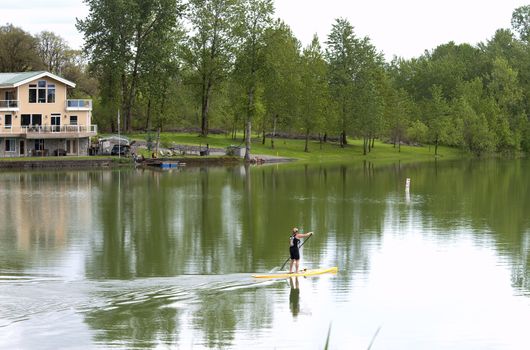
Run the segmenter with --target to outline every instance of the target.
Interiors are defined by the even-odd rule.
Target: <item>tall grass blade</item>
[[[329,327],[327,336],[325,345],[324,349],[327,350],[328,350],[329,346],[330,337],[331,327],[331,322]]]
[[[372,339],[367,349],[368,350],[370,350],[382,326],[379,326],[374,335],[372,338]]]

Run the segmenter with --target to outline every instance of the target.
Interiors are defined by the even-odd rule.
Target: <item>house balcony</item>
[[[8,127],[4,126],[0,127],[0,137],[22,137],[28,139],[54,139],[77,138],[97,136],[97,125],[91,125],[87,126],[81,125],[29,125],[31,126],[13,127]]]
[[[14,112],[19,111],[19,101],[17,100],[0,100],[0,111],[5,112]]]
[[[92,100],[88,99],[70,99],[66,100],[66,110],[69,111],[91,111],[92,109]]]

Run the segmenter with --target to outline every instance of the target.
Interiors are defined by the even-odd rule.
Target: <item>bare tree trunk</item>
[[[203,92],[201,108],[201,132],[200,136],[204,137],[208,136],[209,130],[209,118],[208,118],[210,98],[212,85],[210,80],[206,77],[203,77]]]
[[[158,124],[160,132],[163,127],[163,122],[164,120],[163,115],[165,112],[165,107],[167,96],[167,83],[164,83],[163,87],[161,91],[162,96],[162,100],[160,105],[159,118],[159,122]]]
[[[254,98],[254,88],[255,87],[251,86],[248,92],[248,97],[247,116],[245,136],[245,159],[244,157],[245,162],[250,162],[251,158],[250,154],[251,146],[251,130],[252,118],[254,110],[253,102]]]
[[[270,140],[271,138],[271,148],[274,149],[274,139],[276,130],[276,126],[278,117],[278,113],[277,115],[276,113],[273,119],[273,130]]]
[[[155,153],[158,157],[160,142],[160,126],[157,130],[157,137],[156,142]]]
[[[150,129],[151,115],[151,98],[148,99],[147,112],[147,117],[145,126],[145,130],[149,130]]]
[[[128,91],[127,84],[128,86],[127,79],[125,73],[122,73],[121,79],[122,89],[122,93],[121,110],[126,116],[126,111],[127,91]],[[125,122],[125,127],[126,125],[126,120]],[[120,108],[117,109],[120,110]],[[113,131],[116,132],[116,130]]]
[[[247,121],[246,125],[245,136],[245,155],[244,159],[246,163],[250,162],[250,150],[251,136],[250,138],[251,132],[251,122],[250,117]]]
[[[136,52],[134,60],[134,64],[132,74],[131,82],[127,97],[125,101],[125,130],[131,133],[132,129],[132,106],[134,97],[136,93],[136,88],[138,76],[138,72],[140,57],[143,49],[142,44],[142,24],[139,24],[139,28],[137,29],[136,40]]]
[[[266,118],[264,115],[262,125],[262,145],[265,145],[266,139]]]
[[[245,142],[246,138],[246,133],[247,131],[246,126],[246,122],[247,124],[246,119],[243,123],[242,127],[243,129],[243,137],[241,142]]]
[[[363,155],[367,155],[367,141],[366,137],[363,136]]]
[[[309,134],[309,129],[306,129],[305,142],[305,147],[304,151],[307,152],[309,152],[308,148]]]

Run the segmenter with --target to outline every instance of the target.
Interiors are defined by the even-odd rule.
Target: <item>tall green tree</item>
[[[376,89],[378,84],[375,80],[377,70],[381,67],[383,62],[382,57],[371,43],[369,37],[357,38],[351,25],[346,19],[337,19],[328,37],[326,55],[329,65],[329,76],[331,93],[339,109],[340,116],[339,127],[341,133],[340,140],[341,148],[347,143],[346,134],[352,132],[357,120],[357,126],[359,118],[367,116],[366,111],[371,111],[369,115],[375,115],[379,107],[376,102],[369,107],[363,104],[362,99],[357,97],[363,93],[363,87]],[[364,121],[361,125],[367,125]]]
[[[356,61],[356,48],[359,44],[359,40],[354,33],[353,26],[345,19],[337,19],[333,25],[327,41],[326,57],[329,64],[329,72],[330,92],[338,108],[339,118],[340,144],[343,148],[347,142],[346,136],[347,132],[351,130],[353,115],[353,103],[352,98],[354,91],[354,85],[358,72],[359,68]]]
[[[303,51],[301,67],[301,81],[300,96],[299,123],[305,134],[305,144],[304,151],[309,152],[308,144],[310,135],[324,125],[324,120],[328,102],[330,98],[329,94],[327,76],[327,65],[324,59],[322,50],[317,36],[315,35],[309,46]]]
[[[495,146],[494,143],[494,136],[489,127],[488,122],[484,114],[477,114],[476,112],[465,98],[466,97],[460,97],[455,101],[453,114],[463,121],[463,129],[462,127],[464,146],[470,151],[479,156],[485,153],[493,151]]]
[[[360,73],[356,81],[354,95],[352,96],[354,108],[354,125],[356,129],[356,135],[362,137],[363,141],[363,156],[371,151],[375,137],[380,133],[383,123],[384,108],[385,104],[382,86],[382,72],[374,68],[371,70],[365,69]]]
[[[181,74],[181,63],[178,54],[178,48],[180,48],[184,39],[184,33],[176,29],[171,31],[165,31],[154,37],[146,43],[146,51],[145,58],[141,62],[141,66],[139,70],[142,74],[139,79],[138,94],[142,101],[145,112],[145,129],[148,130],[156,129],[161,130],[173,120],[177,119],[179,109],[177,104],[181,101],[181,92],[183,85]]]
[[[290,28],[283,22],[278,20],[265,32],[264,67],[261,71],[261,79],[263,87],[263,97],[265,109],[264,117],[262,123],[262,142],[265,143],[265,137],[267,129],[269,126],[272,130],[270,138],[271,148],[274,148],[274,139],[277,128],[281,127],[285,130],[292,128],[299,103],[298,98],[298,93],[300,89],[300,43],[293,34]]]
[[[451,127],[450,112],[450,108],[447,101],[443,95],[442,88],[437,85],[433,85],[431,88],[432,97],[427,106],[427,125],[429,128],[429,142],[435,146],[435,155],[438,155],[438,148],[440,144],[443,144],[449,140],[448,134]]]
[[[200,100],[201,110],[201,136],[207,136],[209,131],[209,115],[212,96],[215,89],[220,88],[222,83],[226,80],[231,66],[236,42],[234,28],[237,0],[189,0],[188,5],[187,18],[191,26],[191,34],[187,43],[182,50],[184,60],[193,72],[193,82],[197,89],[197,94]]]
[[[242,0],[239,5],[239,13],[238,33],[240,40],[240,45],[237,54],[237,60],[236,75],[244,88],[246,96],[246,102],[245,149],[246,147],[245,158],[246,163],[250,161],[252,123],[257,110],[258,105],[256,98],[258,87],[260,72],[264,67],[264,62],[263,51],[265,47],[264,37],[266,29],[271,26],[274,9],[272,0]]]
[[[397,90],[393,89],[386,95],[385,121],[388,135],[392,141],[394,146],[400,151],[402,140],[406,137],[406,133],[411,124],[412,114],[414,108],[413,106],[413,102],[409,95],[403,88]],[[420,133],[422,129],[421,124],[416,124],[416,131]]]
[[[11,23],[4,26],[0,26],[0,72],[20,72],[44,69],[44,65],[38,54],[38,42],[33,36],[22,29],[14,26]]]
[[[530,41],[530,5],[527,5],[516,8],[513,12],[511,22],[512,26],[519,34],[521,39],[525,41]]]
[[[133,123],[132,112],[135,100],[137,96],[139,80],[143,73],[140,68],[147,66],[142,63],[149,59],[157,58],[162,60],[166,58],[148,51],[157,49],[156,45],[149,45],[150,41],[163,37],[179,28],[178,18],[182,12],[182,8],[178,0],[134,0],[130,1],[116,0],[84,0],[89,9],[89,14],[86,19],[77,21],[77,27],[85,36],[85,49],[91,60],[94,71],[98,74],[104,96],[102,99],[103,103],[110,106],[110,111],[115,111],[116,107],[121,105],[125,121],[124,126],[127,131],[132,131]]]
[[[518,79],[517,72],[511,68],[506,60],[502,58],[496,58],[492,63],[492,69],[487,86],[491,95],[495,100],[500,109],[500,113],[499,117],[506,121],[510,128],[510,134],[501,142],[503,150],[519,150],[521,141],[521,131],[523,127],[525,119],[522,102],[523,94]]]
[[[43,31],[36,36],[38,54],[46,66],[46,70],[55,74],[63,75],[63,71],[69,60],[69,54],[71,50],[65,40],[61,37],[50,31]]]
[[[85,43],[84,50],[90,60],[90,70],[98,79],[100,86],[99,115],[105,115],[114,132],[116,128],[116,119],[117,113],[121,106],[123,115],[123,102],[128,79],[128,71],[130,60],[130,45],[133,33],[130,9],[126,1],[115,0],[89,0],[85,1],[89,8],[89,15],[83,20],[77,20],[77,29],[84,34]]]

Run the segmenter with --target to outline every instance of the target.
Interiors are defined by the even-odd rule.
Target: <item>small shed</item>
[[[130,142],[128,138],[123,136],[112,135],[110,136],[104,137],[99,139],[98,142],[98,154],[105,155],[110,155],[113,147],[115,146],[113,145],[121,145],[130,146]]]
[[[239,146],[231,145],[226,148],[226,155],[230,156],[243,157],[245,154],[245,148]]]

